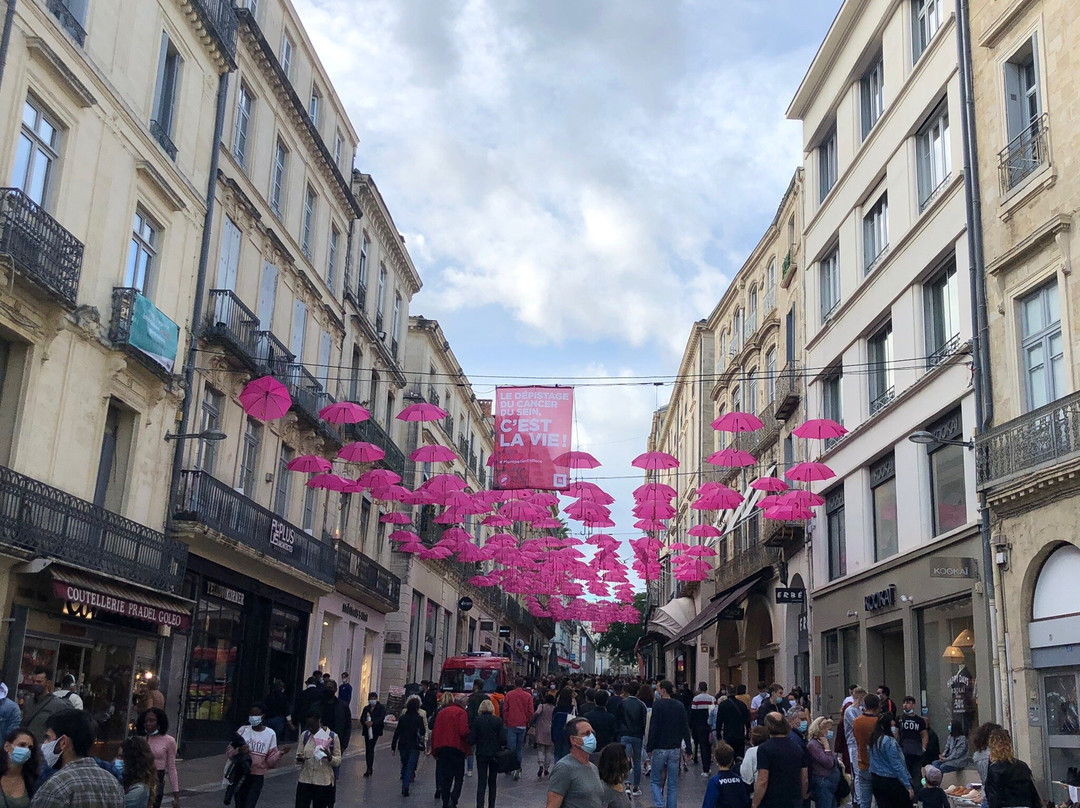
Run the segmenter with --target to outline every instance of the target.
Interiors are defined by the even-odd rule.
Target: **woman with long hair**
[[[556,701],[554,693],[549,692],[544,694],[541,702],[536,708],[532,720],[535,730],[535,739],[538,767],[537,778],[549,774],[554,764],[553,753],[552,724]]]
[[[984,782],[984,789],[988,808],[1040,808],[1042,803],[1029,766],[1021,760],[1015,758],[1011,735],[1007,730],[999,728],[990,732],[988,740],[990,762]]]
[[[125,793],[125,808],[146,808],[153,803],[158,787],[158,777],[153,754],[145,737],[133,736],[123,742],[120,749],[123,768],[121,775],[121,784]]]
[[[988,775],[988,768],[990,764],[989,738],[992,732],[1003,727],[997,723],[987,722],[976,728],[972,733],[969,740],[969,747],[971,751],[971,759],[979,774],[980,782],[985,783]]]
[[[887,712],[878,717],[875,727],[868,740],[872,794],[880,808],[910,808],[914,795],[910,775],[902,752],[892,733],[892,715]]]
[[[0,754],[0,800],[5,808],[28,808],[37,783],[41,761],[39,746],[33,736],[25,729],[15,729],[4,740],[2,754]]]
[[[507,732],[502,720],[494,714],[494,706],[490,700],[485,700],[480,704],[477,717],[471,726],[468,740],[475,753],[477,768],[477,781],[476,804],[477,808],[484,808],[486,791],[487,799],[487,808],[495,808],[498,770],[497,759],[499,752],[507,747]]]
[[[619,743],[613,743],[604,746],[600,751],[599,756],[598,770],[600,778],[604,786],[604,808],[630,808],[631,803],[629,794],[625,787],[626,778],[632,768],[632,764],[624,745]]]
[[[136,734],[145,737],[153,755],[158,779],[158,786],[153,808],[161,808],[164,792],[164,780],[167,774],[172,792],[172,808],[179,808],[179,790],[176,764],[177,744],[175,738],[168,734],[169,723],[167,715],[163,709],[152,707],[138,716],[136,723]]]
[[[399,718],[391,743],[391,752],[400,752],[402,796],[409,796],[409,790],[420,756],[426,746],[427,725],[421,709],[421,700],[417,695],[409,696],[405,710]]]
[[[556,763],[563,757],[569,754],[570,743],[565,731],[565,724],[574,715],[573,706],[574,692],[570,687],[566,686],[559,691],[552,717],[551,735],[554,749],[554,759]]]

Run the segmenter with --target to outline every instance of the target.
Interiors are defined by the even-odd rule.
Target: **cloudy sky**
[[[426,284],[410,312],[439,319],[479,396],[490,395],[495,382],[532,377],[577,384],[579,445],[605,463],[594,474],[621,478],[633,473],[628,461],[645,448],[652,410],[666,401],[671,388],[626,384],[637,376],[675,373],[692,322],[707,315],[769,222],[800,158],[800,126],[785,120],[784,111],[839,5],[835,0],[293,0],[361,137],[357,166],[374,176]],[[604,486],[623,501],[640,479],[607,479]],[[617,534],[635,536],[627,508],[616,512]],[[590,383],[581,377],[624,379],[619,385]]]

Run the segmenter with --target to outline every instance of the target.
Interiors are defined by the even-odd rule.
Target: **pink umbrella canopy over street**
[[[284,384],[272,376],[264,376],[248,382],[239,396],[240,403],[246,413],[256,419],[264,422],[281,418],[288,412],[292,405],[292,400],[287,388]]]
[[[395,418],[405,422],[424,422],[439,421],[445,419],[448,414],[445,410],[435,405],[424,402],[418,402],[405,407]]]
[[[322,408],[319,412],[320,418],[330,423],[338,425],[359,423],[370,418],[370,413],[366,408],[358,404],[350,402],[337,402]]]

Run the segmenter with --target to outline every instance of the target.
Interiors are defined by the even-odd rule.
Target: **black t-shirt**
[[[899,731],[899,739],[902,752],[907,756],[919,756],[923,755],[922,733],[927,727],[925,719],[915,714],[903,714],[897,720]]]
[[[808,754],[799,744],[787,737],[772,737],[759,746],[757,755],[758,769],[770,772],[767,789],[761,804],[762,808],[794,808],[803,804],[801,770],[808,767]]]

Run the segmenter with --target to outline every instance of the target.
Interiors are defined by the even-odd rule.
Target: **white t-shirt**
[[[267,727],[257,732],[249,725],[244,725],[238,730],[238,734],[242,737],[248,747],[253,762],[252,771],[259,774],[265,768],[267,755],[279,745],[273,729]]]

